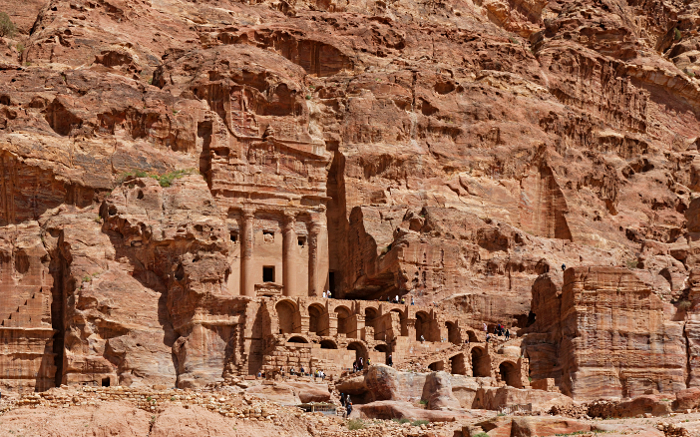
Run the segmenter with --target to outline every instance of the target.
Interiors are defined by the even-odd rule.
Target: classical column
[[[317,290],[318,276],[318,239],[321,229],[321,224],[315,219],[311,221],[309,231],[309,243],[308,250],[309,254],[308,265],[308,296],[317,296],[321,295],[322,291]]]
[[[297,238],[295,230],[295,218],[293,215],[285,216],[285,221],[283,231],[283,278],[284,296],[295,296],[297,279],[295,264],[296,253],[299,253],[296,249],[297,242]]]
[[[255,281],[253,255],[254,249],[254,210],[251,208],[243,208],[242,213],[241,252],[241,266],[240,277],[241,279],[240,294],[244,296],[254,296],[255,292],[254,287]]]

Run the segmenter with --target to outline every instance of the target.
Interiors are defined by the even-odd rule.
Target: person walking
[[[346,417],[349,418],[352,412],[352,402],[348,402],[346,408]]]
[[[345,407],[345,398],[343,393],[340,393],[340,400],[341,406]]]
[[[394,301],[395,303],[399,303],[399,297],[400,296],[396,295]]]
[[[411,298],[411,305],[413,306],[415,305],[415,301],[413,295]]]
[[[507,342],[510,338],[510,333],[509,329],[506,328],[505,334],[505,338]]]
[[[367,363],[368,368],[372,365],[371,360],[371,358],[368,358]]]
[[[389,367],[393,367],[393,361],[392,356],[390,353],[387,358],[387,362],[386,362]]]
[[[490,339],[490,335],[488,332],[486,335],[486,343],[489,343]]]
[[[329,298],[330,300],[331,296],[331,292],[329,289],[327,292],[327,298]]]

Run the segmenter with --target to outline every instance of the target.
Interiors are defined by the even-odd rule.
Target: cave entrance
[[[440,371],[444,370],[444,361],[438,361],[431,363],[428,367],[430,370],[435,371]]]
[[[104,378],[103,377],[101,383],[102,387],[110,387],[110,378],[108,377]]]
[[[501,376],[501,380],[509,386],[517,388],[522,388],[522,384],[519,371],[517,366],[513,363],[507,361],[500,364],[499,368],[499,372]]]

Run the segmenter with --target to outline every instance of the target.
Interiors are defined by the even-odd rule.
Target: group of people
[[[322,296],[325,300],[325,298],[329,298],[333,297],[331,295],[331,291],[329,290],[322,292]]]
[[[353,373],[355,373],[363,370],[364,366],[363,357],[359,357],[354,363],[353,361]],[[368,359],[367,362],[368,368],[371,364],[371,359]]]
[[[314,380],[319,377],[321,380],[325,380],[326,374],[322,369],[318,369],[308,374],[302,365],[297,373],[294,367],[290,367],[289,372],[290,376],[313,376]],[[280,366],[278,374],[282,377],[286,376],[285,375],[285,370],[284,366]],[[258,377],[264,376],[260,371]]]
[[[345,417],[349,417],[352,411],[352,404],[349,393],[346,395],[342,393],[340,393],[340,401],[342,406],[345,407],[346,415]]]
[[[494,335],[500,336],[504,336],[507,342],[510,338],[510,334],[511,336],[509,329],[503,325],[499,323],[500,324],[497,324],[494,330]],[[492,338],[491,335],[488,331],[488,327],[485,322],[483,325],[486,333],[486,343],[490,342],[491,338]]]
[[[393,300],[392,300],[391,296],[387,296],[387,302],[392,303],[399,303],[403,304],[407,303],[405,297],[400,297],[396,294]],[[415,300],[413,296],[411,296],[411,305],[415,305]]]

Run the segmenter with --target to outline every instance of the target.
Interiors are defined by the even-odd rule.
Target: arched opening
[[[290,338],[286,341],[289,343],[308,343],[308,341],[303,337],[299,336],[295,336]]]
[[[427,367],[432,371],[442,371],[444,368],[444,361],[437,361],[432,363]]]
[[[457,345],[461,344],[461,334],[458,326],[456,322],[454,323],[450,322],[446,322],[446,327],[448,331],[448,341],[453,344],[457,344]]]
[[[474,331],[471,330],[467,332],[467,333],[469,340],[470,343],[476,343],[479,341]]]
[[[517,388],[522,388],[522,382],[520,377],[520,373],[516,365],[512,362],[504,361],[499,365],[499,371],[501,376],[501,380],[509,386]]]
[[[487,353],[483,348],[479,347],[474,347],[471,352],[472,360],[472,369],[474,377],[487,377],[491,376],[491,367],[490,358]]]
[[[384,363],[387,364],[388,357],[391,351],[389,346],[385,344],[379,344],[374,347],[375,352],[376,351],[385,353],[384,354]]]
[[[296,305],[292,302],[288,300],[284,300],[277,303],[275,307],[277,314],[279,326],[279,333],[284,334],[298,332],[300,332],[300,327],[295,332],[294,321],[295,315],[297,311]]]
[[[350,320],[351,314],[349,310],[345,307],[339,307],[334,310],[337,316],[337,324],[338,322],[337,332],[340,334],[348,334],[350,330]]]
[[[319,304],[313,304],[308,308],[309,320],[309,332],[318,334],[323,335],[324,331],[327,330],[328,324],[328,319],[326,310]]]
[[[431,341],[430,330],[430,322],[428,314],[421,311],[416,314],[416,324],[415,322],[416,340],[419,341]]]
[[[322,340],[320,343],[321,350],[322,349],[337,349],[337,345],[334,341],[330,340]]]
[[[452,374],[467,375],[467,369],[464,354],[460,353],[450,358],[451,372]]]
[[[361,356],[363,360],[363,363],[366,363],[368,357],[368,353],[366,347],[362,343],[358,342],[352,342],[347,346],[347,350],[354,350],[355,352],[355,360],[358,361]]]

